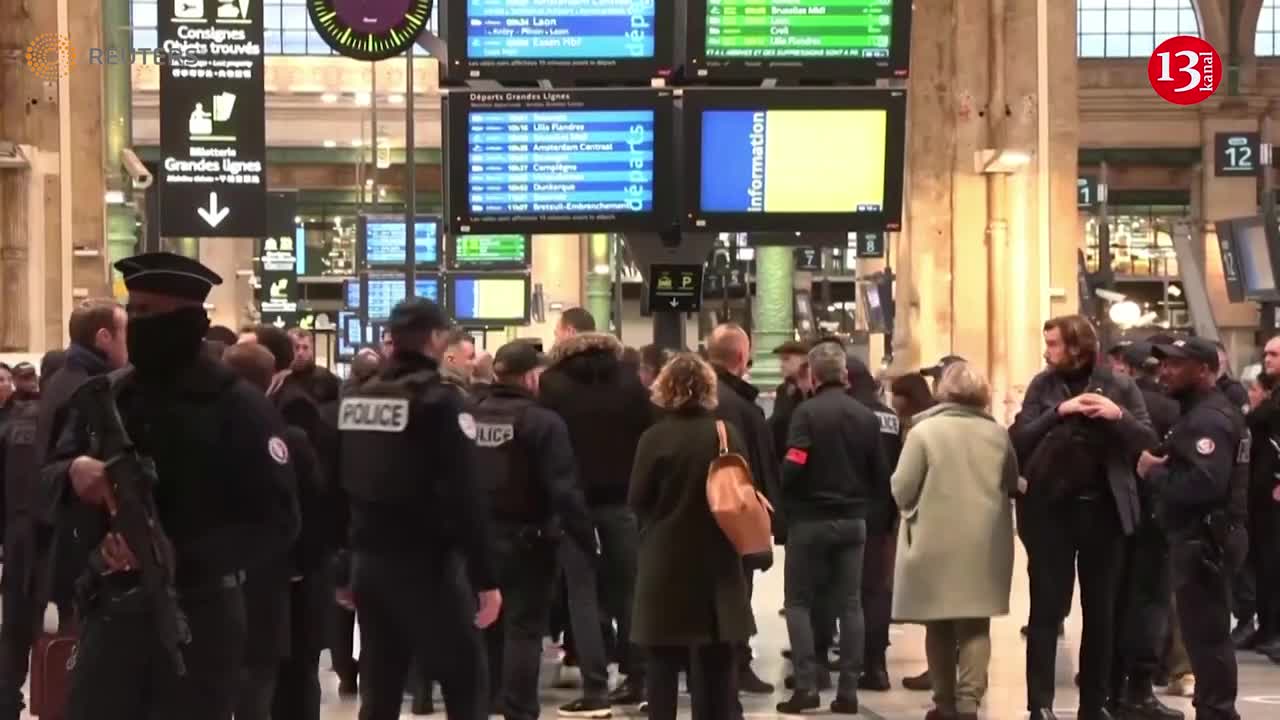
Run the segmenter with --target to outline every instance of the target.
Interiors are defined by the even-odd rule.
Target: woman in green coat
[[[719,719],[732,717],[737,699],[734,647],[745,643],[754,630],[742,561],[712,516],[707,500],[706,485],[709,464],[718,453],[719,443],[713,411],[717,404],[715,373],[707,363],[689,352],[671,358],[652,386],[653,402],[665,411],[664,417],[641,436],[632,471],[629,502],[642,524],[633,612],[632,642],[649,650],[648,711],[649,720],[673,720],[677,713],[677,676],[690,655],[701,671],[689,674],[695,718]],[[727,426],[730,452],[745,453],[738,429]]]

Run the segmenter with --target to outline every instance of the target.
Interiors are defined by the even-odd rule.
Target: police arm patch
[[[289,451],[287,445],[284,440],[279,437],[273,436],[268,440],[268,451],[271,457],[277,464],[284,465],[289,462]]]
[[[458,415],[458,423],[461,430],[466,437],[471,440],[476,440],[477,434],[477,425],[473,416],[469,413],[463,412]]]
[[[1196,451],[1201,455],[1207,456],[1212,454],[1216,448],[1215,442],[1211,438],[1203,437],[1196,441],[1195,447]]]
[[[807,465],[808,451],[798,448],[790,448],[786,454],[785,460],[802,466]]]

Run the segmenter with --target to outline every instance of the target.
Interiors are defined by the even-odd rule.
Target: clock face
[[[430,20],[433,0],[307,0],[308,8],[314,27],[327,44],[340,54],[355,59],[371,61],[387,59],[401,54],[415,41]]]

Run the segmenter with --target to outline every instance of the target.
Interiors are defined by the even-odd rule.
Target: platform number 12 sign
[[[1236,133],[1215,133],[1215,176],[1220,177],[1240,176],[1245,177],[1257,176],[1260,163],[1260,135],[1256,132],[1240,132]]]
[[[1192,36],[1176,36],[1161,43],[1148,61],[1148,75],[1150,84],[1159,96],[1170,103],[1187,106],[1200,103],[1212,96],[1221,84],[1223,70],[1221,58],[1213,46],[1200,38]]]

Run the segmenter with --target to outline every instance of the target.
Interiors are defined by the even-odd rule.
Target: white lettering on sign
[[[478,447],[493,448],[499,447],[514,439],[514,427],[511,423],[504,424],[476,423],[476,441]]]
[[[409,417],[409,400],[401,398],[349,398],[342,401],[340,409],[339,429],[343,431],[358,431],[400,433],[407,428]]]
[[[879,420],[882,434],[900,435],[900,420],[895,414],[882,412],[876,412],[875,414]]]

